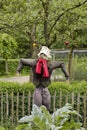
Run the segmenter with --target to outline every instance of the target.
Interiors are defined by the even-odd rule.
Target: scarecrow
[[[57,68],[61,68],[61,69],[64,74],[66,78],[67,81],[69,76],[66,70],[65,64],[62,62],[54,61],[56,62],[51,61],[51,57],[52,59],[49,48],[45,46],[42,46],[42,47],[38,55],[38,58],[36,59],[23,59],[25,58],[20,59],[20,61],[17,69],[17,73],[19,74],[23,67],[24,66],[28,66],[32,68],[33,78],[33,83],[35,86],[35,88],[33,96],[33,104],[36,104],[38,106],[44,105],[47,109],[49,112],[50,108],[50,93],[48,89],[48,87],[51,82],[51,75],[53,70]]]

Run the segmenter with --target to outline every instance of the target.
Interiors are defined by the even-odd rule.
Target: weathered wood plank
[[[6,91],[6,117],[8,120],[9,112],[9,106],[8,95],[8,91]]]
[[[86,118],[87,112],[87,106],[86,108],[87,102],[87,96],[85,92],[84,95],[84,123],[83,124],[85,128],[87,124],[87,116]]]
[[[17,92],[17,102],[16,106],[17,104],[16,109],[16,118],[18,119],[16,119],[18,123],[19,117],[19,92]]]
[[[14,93],[13,91],[11,95],[12,105],[12,124],[13,126],[14,118]]]
[[[23,117],[25,112],[24,111],[24,99],[25,97],[24,92],[23,90],[22,101],[22,115]]]
[[[28,97],[28,115],[30,115],[30,104],[31,100],[30,102],[31,98],[31,94],[29,90]]]
[[[60,90],[60,94],[59,101],[59,108],[63,107],[62,106],[62,90]]]
[[[55,90],[53,97],[53,111],[55,111],[56,107],[55,109],[56,105],[56,92]]]
[[[1,92],[1,122],[3,122],[3,118],[4,114],[3,109],[3,92]]]
[[[80,93],[78,93],[77,98],[77,111],[80,115]],[[79,121],[79,117],[77,117],[78,123]]]

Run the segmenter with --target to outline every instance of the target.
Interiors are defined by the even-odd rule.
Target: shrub
[[[8,66],[8,75],[15,75],[16,73],[19,62],[19,59],[9,59],[7,60]],[[0,59],[0,76],[5,75],[5,59]],[[28,66],[24,66],[23,71],[22,69],[21,74],[28,74],[29,76],[30,72],[30,68]]]

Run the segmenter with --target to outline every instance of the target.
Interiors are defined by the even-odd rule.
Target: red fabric
[[[49,77],[49,74],[47,64],[47,60],[46,59],[42,59],[40,58],[37,63],[36,66],[36,72],[37,74],[41,74],[43,68],[43,77]]]

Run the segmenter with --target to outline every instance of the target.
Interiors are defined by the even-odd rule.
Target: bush
[[[16,73],[19,62],[19,59],[8,59],[7,64],[8,62],[8,75],[15,75]],[[5,61],[6,60],[2,59],[0,61],[0,76],[6,75],[5,74]],[[22,69],[21,74],[28,74],[29,76],[30,72],[30,68],[28,66],[24,66],[23,71]]]
[[[26,82],[28,83],[21,84],[14,82],[0,82],[0,92],[4,92],[3,93],[7,91],[9,92],[7,93],[15,92],[13,93],[19,92],[20,92],[20,93],[24,91],[26,93],[30,91],[33,92],[34,88],[34,85],[30,82]]]

